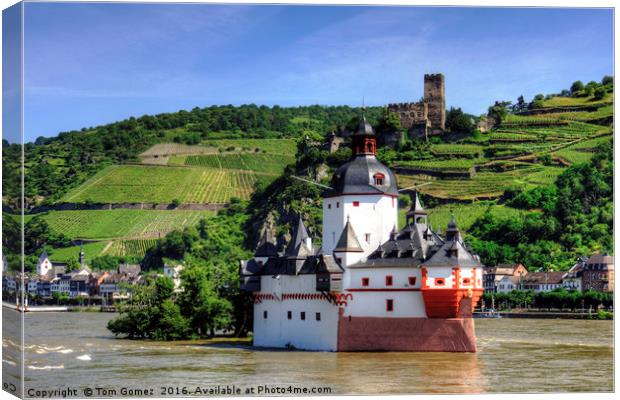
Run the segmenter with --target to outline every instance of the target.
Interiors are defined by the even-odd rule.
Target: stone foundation
[[[419,352],[476,352],[476,341],[473,318],[432,319],[424,318],[397,318],[345,317],[341,311],[338,324],[338,351],[396,351]]]

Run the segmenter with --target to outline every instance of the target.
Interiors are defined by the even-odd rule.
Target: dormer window
[[[382,185],[384,184],[384,180],[385,176],[384,175],[380,173],[376,173],[374,176],[374,184],[377,185]]]

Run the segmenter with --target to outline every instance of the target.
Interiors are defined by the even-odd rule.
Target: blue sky
[[[483,113],[495,99],[514,99],[522,94],[529,100],[537,93],[558,92],[578,79],[586,82],[613,73],[613,14],[611,10],[551,9],[293,6],[113,4],[27,3],[25,7],[25,135],[27,140],[142,115],[220,104],[259,104],[274,105],[337,104],[360,105],[364,96],[367,105],[381,105],[393,102],[416,101],[422,96],[423,73],[440,72],[445,74],[447,104],[475,114]]]

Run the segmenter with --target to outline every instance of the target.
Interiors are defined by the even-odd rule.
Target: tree
[[[614,78],[612,77],[614,76],[604,76],[602,79],[601,84],[606,86],[607,85],[613,85]]]
[[[376,126],[376,132],[378,135],[387,134],[391,134],[403,131],[399,115],[395,113],[390,111],[386,108],[384,109],[380,118]]]
[[[605,96],[606,95],[606,91],[603,87],[599,87],[595,89],[594,94],[594,99],[598,100],[602,100]]]
[[[491,117],[496,120],[497,124],[500,124],[506,116],[507,114],[507,108],[508,102],[502,102],[496,101],[494,105],[490,107],[489,106],[488,113],[489,117]]]
[[[544,102],[545,96],[542,94],[537,94],[534,98],[532,102],[529,104],[529,108],[532,109],[544,108]]]
[[[197,265],[192,265],[183,270],[181,277],[181,282],[182,291],[179,297],[179,305],[184,315],[188,316],[189,324],[194,331],[201,335],[209,334],[213,335],[216,329],[220,329],[229,327],[231,323],[230,313],[232,312],[232,305],[230,302],[218,295],[212,279],[209,280],[208,271],[205,267]]]
[[[76,257],[70,257],[67,261],[67,265],[66,267],[68,272],[77,270],[80,268],[80,264],[77,259]]]
[[[109,321],[107,328],[116,335],[124,335],[130,338],[138,337],[159,340],[175,340],[188,338],[191,334],[188,321],[181,313],[179,306],[173,301],[174,283],[170,278],[160,276],[155,278],[149,277],[146,285],[135,285],[131,287],[131,297],[130,304],[120,304],[120,316]]]
[[[527,104],[524,99],[524,95],[520,95],[517,100],[517,105],[516,103],[513,107],[513,111],[516,112],[520,112],[526,110],[527,106]]]
[[[584,90],[584,85],[582,81],[578,80],[579,81],[575,81],[571,86],[570,90],[572,95],[574,95],[579,92],[583,90]]]
[[[453,132],[460,132],[471,133],[473,130],[473,125],[470,117],[463,113],[463,111],[459,108],[451,107],[446,116],[446,128]]]
[[[584,89],[584,92],[587,97],[593,96],[596,89],[600,86],[599,83],[598,83],[594,81],[591,81],[587,83]]]

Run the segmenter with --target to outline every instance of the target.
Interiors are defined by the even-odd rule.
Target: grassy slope
[[[429,214],[429,221],[435,230],[441,229],[444,233],[451,217],[451,212],[454,212],[457,224],[462,231],[466,232],[473,223],[489,209],[494,215],[499,216],[517,215],[525,213],[524,211],[492,203],[474,203],[470,204],[453,204],[443,205],[427,210]],[[399,209],[399,224],[402,228],[406,221],[406,215],[407,209]]]

